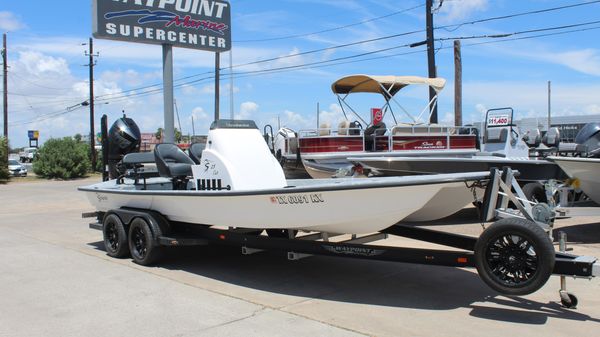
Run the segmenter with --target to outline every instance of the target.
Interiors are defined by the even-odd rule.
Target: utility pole
[[[230,78],[230,119],[234,120],[234,85],[233,64],[233,58],[232,49],[230,49],[229,52],[229,58]]]
[[[436,71],[435,56],[434,42],[433,19],[432,6],[433,8],[433,0],[426,0],[426,20],[427,42],[428,66],[428,70],[429,78],[433,78],[437,77]],[[437,104],[433,104],[430,108],[431,115],[430,119],[430,123],[437,123],[438,119]],[[434,89],[430,87],[429,90],[429,99],[431,103],[434,98],[436,94]]]
[[[551,126],[551,81],[548,81],[548,123],[547,130],[550,130]]]
[[[7,77],[8,73],[7,52],[7,36],[5,32],[3,35],[3,47],[2,51],[3,67],[3,112],[4,132],[3,134],[8,146],[8,84]]]
[[[86,52],[86,54],[89,58],[89,88],[90,96],[89,100],[90,120],[90,156],[92,168],[92,171],[95,171],[97,158],[95,149],[95,145],[94,108],[94,70],[95,62],[94,57],[99,56],[96,54],[94,54],[93,45],[93,39],[89,37],[89,52]]]
[[[462,65],[461,44],[460,40],[454,40],[454,51],[455,73],[455,125],[460,126],[463,124],[462,119]]]
[[[215,117],[215,121],[218,121],[220,118],[220,110],[219,112],[220,104],[220,53],[216,51],[215,56],[215,112],[214,110]]]

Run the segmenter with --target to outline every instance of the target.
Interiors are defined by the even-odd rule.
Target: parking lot
[[[75,181],[21,182],[17,179],[7,185],[0,185],[0,289],[0,336],[394,336],[508,336],[512,335],[567,336],[588,336],[600,327],[600,280],[568,280],[569,290],[578,296],[580,301],[577,311],[560,307],[558,294],[559,278],[554,276],[540,291],[525,297],[500,296],[485,285],[478,277],[475,270],[324,257],[312,257],[297,261],[288,261],[284,254],[266,252],[243,257],[237,248],[212,246],[169,250],[160,264],[154,267],[141,267],[126,259],[111,259],[103,252],[102,233],[88,229],[88,220],[81,218],[81,213],[92,210],[77,186],[90,184],[99,178]],[[566,232],[575,254],[600,256],[600,216],[559,220],[556,227]],[[477,236],[481,231],[473,209],[466,209],[447,221],[431,224],[435,228]],[[391,239],[394,244],[419,247],[423,244],[407,239]]]

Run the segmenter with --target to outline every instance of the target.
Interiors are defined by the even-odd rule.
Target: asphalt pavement
[[[212,246],[169,250],[162,261],[154,267],[139,266],[126,259],[112,259],[105,254],[101,232],[88,229],[89,219],[81,219],[81,213],[93,210],[76,186],[93,183],[95,178],[77,181],[23,182],[15,181],[0,187],[0,336],[385,336],[577,336],[592,335],[600,326],[600,280],[568,280],[568,289],[580,298],[577,310],[561,308],[558,297],[559,279],[554,276],[539,292],[523,297],[508,297],[497,294],[480,280],[475,270],[327,257],[314,257],[289,262],[283,254],[268,251],[244,257],[237,248]],[[559,220],[556,226],[567,233],[574,254],[600,256],[600,216]],[[450,219],[432,224],[434,228],[476,236],[482,231],[473,209],[466,209]],[[411,240],[395,238],[389,244],[421,247],[428,245]]]

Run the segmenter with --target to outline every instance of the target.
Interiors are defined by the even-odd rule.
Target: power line
[[[246,77],[300,70],[332,66],[349,63],[359,62],[422,52],[420,51],[378,57],[367,59],[342,62],[336,62],[356,58],[381,52],[408,46],[408,44],[382,49],[366,53],[343,57],[330,60],[277,68],[235,73],[239,76]],[[485,35],[465,37],[444,38],[435,39],[441,41],[453,39],[500,38],[529,33],[572,28],[599,23],[600,21],[595,21],[591,22],[523,31],[505,34]],[[399,36],[413,34],[420,31],[416,31],[393,35],[326,48],[316,50],[298,54],[290,55],[247,63],[233,66],[238,67],[278,60],[284,58],[299,56],[304,54],[344,47],[347,46],[376,41]],[[126,93],[159,86],[157,84],[125,91],[115,97],[114,95],[95,96],[102,101],[120,101],[136,97],[141,97],[156,94],[162,92],[162,88],[159,88],[129,95],[123,95]],[[482,22],[550,11],[578,6],[587,5],[600,2],[600,0],[584,3],[510,15],[506,16],[478,20],[461,24],[478,23]],[[511,41],[564,34],[589,30],[600,29],[600,27],[592,27],[590,28],[580,29],[563,32],[559,32],[526,37],[483,42],[465,45],[467,46]],[[203,78],[178,84],[177,88],[196,83],[199,83],[214,78],[214,76],[209,76]],[[189,76],[176,80],[180,81],[203,75],[209,72]],[[31,95],[22,95],[28,97],[36,97]],[[71,111],[58,110],[65,113]],[[447,49],[445,46],[438,49]],[[456,25],[443,26],[445,27],[456,26]]]
[[[233,65],[232,68],[236,68],[270,62],[284,59],[294,57],[343,48],[356,45],[385,40],[397,37],[410,35],[426,31],[423,29],[385,36],[338,45],[330,47],[317,49],[295,54],[287,55],[245,63],[243,64]],[[433,29],[444,29],[450,27],[459,27],[464,25],[473,24],[522,16],[560,10],[575,7],[600,3],[600,0],[595,0],[582,3],[525,12],[476,20],[457,24],[436,27]],[[201,73],[190,75],[174,80],[177,82],[205,75],[211,74],[211,72],[204,72]],[[145,89],[161,86],[161,84],[153,84],[123,91],[122,93],[132,92]],[[99,98],[109,97],[110,95],[95,96]],[[411,8],[404,11],[410,10],[415,8]]]
[[[437,38],[436,41],[459,40],[477,39],[486,38],[503,38],[518,35],[548,31],[579,27],[584,26],[600,23],[600,20],[599,20],[575,24],[559,26],[544,28],[534,29],[510,33],[506,33],[487,35],[478,35],[457,37],[453,37]]]
[[[409,46],[412,44],[406,44],[402,45],[380,49],[374,51],[322,61],[299,65],[288,66],[270,69],[266,69],[244,72],[236,72],[232,75],[241,75],[261,73],[269,73],[275,71],[289,69],[294,69],[314,65],[318,65],[370,55],[395,49],[404,48]],[[502,34],[461,37],[455,37],[437,38],[436,41],[485,38],[502,38],[516,35],[520,35],[530,33],[571,28],[599,23],[600,21],[594,21],[592,22],[580,23],[576,24],[536,29]],[[162,89],[159,88],[147,91],[138,94],[128,95],[119,94],[116,98],[133,97],[140,95],[151,93],[157,93],[162,91]],[[179,87],[203,81],[209,79],[214,78],[214,76],[211,76],[197,80],[180,83],[174,87]],[[106,96],[106,94],[102,100],[106,100],[106,101],[115,99],[115,96]]]
[[[329,64],[299,65],[292,69],[273,69],[265,71],[252,73],[248,72],[244,73],[238,73],[238,78],[245,77],[252,77],[294,71],[305,70],[346,64],[369,61],[395,57],[412,54],[422,53],[426,50],[419,50],[410,52],[400,53],[350,61],[338,62]],[[596,30],[600,29],[600,26],[596,27],[581,28],[563,32],[557,32],[505,39],[497,39],[488,41],[466,44],[462,46],[474,46],[488,44],[501,43],[513,41],[560,35],[584,31]],[[78,107],[72,110],[63,109],[50,113],[39,116],[32,120],[17,121],[9,124],[12,125],[25,125],[57,117],[80,109],[82,107]],[[116,99],[105,99],[105,101],[118,102],[134,97],[142,97],[160,93],[163,89],[158,89],[151,91],[129,96],[123,96]],[[215,78],[213,75],[190,82],[197,83]],[[442,47],[441,49],[449,49],[453,47]],[[190,83],[185,83],[178,86],[180,87]],[[324,63],[327,61],[321,61]]]
[[[73,88],[62,88],[50,87],[38,84],[30,81],[19,75],[18,75],[14,72],[9,72],[11,76],[13,76],[24,82],[28,83],[35,86],[47,89],[61,91],[67,90],[71,90]]]
[[[434,29],[443,29],[448,30],[447,28],[454,27],[456,28],[448,31],[454,31],[462,26],[472,24],[476,24],[486,22],[499,20],[512,18],[529,15],[545,13],[555,11],[567,9],[576,7],[589,5],[593,4],[600,3],[600,0],[595,0],[586,2],[568,5],[537,10],[517,13],[501,16],[492,17],[488,18],[465,22],[458,24],[446,25],[437,27]]]
[[[425,6],[422,4],[413,7],[401,10],[388,14],[370,19],[365,20],[350,24],[348,24],[328,29],[326,29],[310,33],[306,33],[290,35],[270,38],[242,40],[232,41],[237,43],[258,42],[266,42],[275,41],[305,37],[312,36],[320,34],[344,29],[380,20],[386,18],[390,17],[410,11]]]

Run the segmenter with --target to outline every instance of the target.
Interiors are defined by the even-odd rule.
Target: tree
[[[80,143],[82,141],[83,137],[81,134],[78,133],[73,137],[76,142]]]
[[[177,129],[175,129],[175,142],[177,143],[181,142],[182,138],[182,133]],[[157,133],[156,131],[155,135],[158,140],[161,140],[164,133],[164,129],[162,128],[158,128]]]
[[[6,138],[2,137],[0,137],[0,181],[5,181],[9,179],[8,160],[8,146]]]
[[[72,179],[85,176],[91,169],[91,164],[89,158],[88,146],[84,143],[79,143],[70,137],[66,137],[62,139],[50,139],[41,147],[37,153],[37,158],[33,165],[34,172],[39,176],[50,179],[54,178],[61,179]]]
[[[173,130],[175,131],[175,141],[176,143],[180,143],[182,139],[182,133],[177,129]]]

